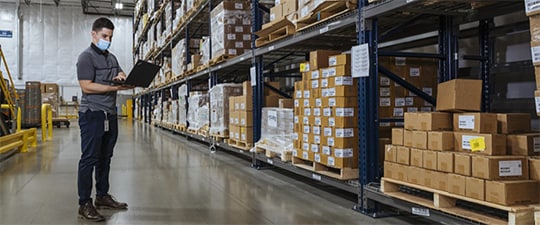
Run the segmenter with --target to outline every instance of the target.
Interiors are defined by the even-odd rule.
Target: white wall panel
[[[16,79],[17,75],[18,75],[17,70],[18,70],[17,63],[17,40],[18,36],[17,32],[17,23],[16,8],[15,4],[6,4],[4,5],[0,3],[0,30],[8,30],[13,32],[13,38],[0,38],[0,44],[2,48],[3,53],[5,54],[8,65],[13,77]],[[3,63],[0,67],[0,69],[5,75],[5,69]]]

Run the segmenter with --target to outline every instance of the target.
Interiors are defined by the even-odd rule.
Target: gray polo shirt
[[[111,53],[107,51],[102,51],[93,44],[79,55],[77,66],[77,72],[78,80],[90,80],[96,83],[107,85],[111,84],[105,80],[111,80],[118,75],[119,72],[123,72],[115,56]],[[116,99],[117,93],[116,91],[99,94],[87,94],[83,92],[81,102],[79,109],[80,112],[86,112],[87,110],[96,111],[104,111],[111,114],[116,115]]]

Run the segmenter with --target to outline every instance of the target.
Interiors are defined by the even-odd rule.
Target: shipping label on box
[[[311,83],[311,87],[312,89],[316,89],[319,88],[319,80],[312,80]]]
[[[308,134],[303,134],[302,137],[302,141],[305,143],[309,143],[310,141],[310,135]]]
[[[312,115],[311,112],[311,108],[304,108],[304,116],[311,116]]]
[[[338,138],[354,137],[355,135],[354,128],[336,128],[335,131],[335,137]]]
[[[332,116],[332,109],[330,108],[324,108],[323,111],[323,116],[328,117]]]
[[[322,118],[320,117],[314,117],[314,125],[319,126],[323,125],[322,124]]]
[[[310,107],[310,99],[304,99],[303,102],[303,107]]]
[[[312,80],[316,80],[320,78],[320,72],[319,70],[315,70],[310,72],[310,76]]]
[[[380,97],[387,97],[391,96],[390,88],[386,87],[382,87],[379,89],[380,93]]]
[[[325,155],[332,155],[331,150],[332,149],[328,146],[322,146],[322,153]]]
[[[321,133],[321,127],[317,126],[313,126],[312,128],[314,136],[315,135],[320,135]]]
[[[329,81],[326,77],[325,79],[321,79],[320,82],[322,88],[328,88],[329,86]]]
[[[525,9],[527,16],[531,16],[540,13],[540,1],[538,0],[525,0]]]
[[[490,134],[473,134],[467,133],[455,132],[455,147],[458,151],[473,152],[478,154],[491,155],[506,155],[507,150],[506,139],[506,135]]]
[[[313,138],[313,142],[316,144],[321,144],[321,136],[319,135],[314,135]]]
[[[310,134],[311,127],[308,125],[304,125],[303,128],[303,133],[306,134]]]
[[[331,87],[342,86],[350,86],[354,85],[354,81],[352,77],[335,77],[329,79],[329,84],[327,84]]]
[[[397,147],[393,145],[386,145],[385,148],[385,156],[384,160],[390,162],[397,162]]]
[[[522,176],[523,175],[523,171],[522,166],[523,168],[522,161],[520,160],[510,160],[508,161],[499,161],[499,176],[504,177]]]
[[[308,143],[304,143],[306,142],[302,143],[302,147],[303,151],[310,151],[310,144]]]
[[[319,162],[320,164],[321,160],[321,155],[319,154],[314,154],[314,160],[315,162]]]
[[[355,108],[335,108],[335,115],[338,117],[354,117],[355,113]]]
[[[318,117],[322,115],[321,110],[321,108],[317,107],[315,108],[313,108],[313,115]]]
[[[324,131],[323,134],[325,137],[329,137],[332,136],[333,132],[332,128],[330,127],[324,127],[323,130]]]
[[[406,102],[405,98],[395,98],[395,106],[398,107],[402,107],[406,106]]]
[[[382,107],[390,107],[391,105],[391,98],[380,98],[379,101],[380,101],[379,106]]]
[[[303,116],[302,119],[302,124],[305,125],[310,125],[310,123],[311,125],[310,120],[308,116]]]
[[[296,108],[300,107],[300,103],[299,99],[295,99],[294,102],[294,107]]]
[[[304,98],[308,99],[311,98],[311,92],[308,90],[304,90]]]
[[[309,160],[310,156],[309,158],[309,154],[305,149],[302,153],[302,158],[308,160]]]
[[[295,94],[297,99],[299,99],[303,98],[303,91],[302,90],[298,90],[294,92],[297,94]]]
[[[412,97],[406,97],[405,100],[405,106],[413,106],[414,104],[414,98]]]
[[[390,86],[391,84],[391,80],[387,77],[380,77],[380,80],[379,85],[382,86],[387,87],[385,86]]]
[[[404,115],[404,108],[394,108],[393,111],[393,116],[396,117],[403,117]]]
[[[352,158],[354,155],[354,150],[351,148],[347,149],[334,149],[334,156],[337,158]]]
[[[311,144],[310,147],[311,151],[315,153],[318,153],[319,151],[319,145],[315,144]]]

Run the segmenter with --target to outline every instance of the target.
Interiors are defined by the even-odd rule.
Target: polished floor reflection
[[[353,203],[271,170],[258,171],[250,168],[247,161],[223,152],[211,154],[204,145],[181,138],[168,132],[138,123],[122,121],[119,141],[113,159],[111,173],[111,193],[120,200],[129,202],[129,211],[101,211],[107,218],[106,224],[277,224],[409,224],[401,218],[371,219],[355,212],[350,209]],[[29,153],[19,153],[0,163],[0,224],[86,224],[77,219],[77,198],[76,185],[77,165],[80,154],[80,140],[78,127],[54,129],[54,140],[43,144]]]

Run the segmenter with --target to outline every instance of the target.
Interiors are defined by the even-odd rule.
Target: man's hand
[[[121,81],[126,80],[127,77],[125,73],[123,72],[119,72],[117,76],[112,79],[116,81]]]
[[[134,86],[122,85],[118,85],[120,86],[113,86],[117,88],[117,91],[125,90],[129,90],[135,88]]]

